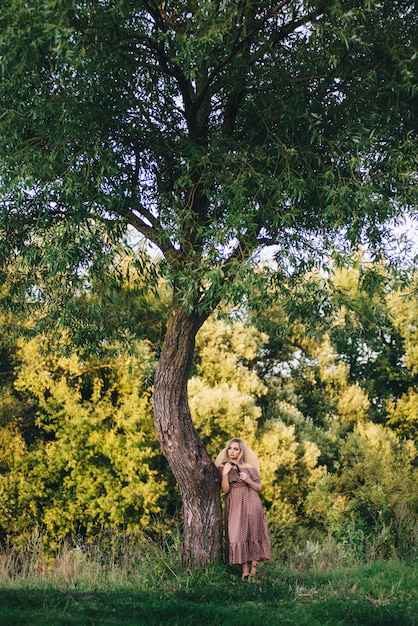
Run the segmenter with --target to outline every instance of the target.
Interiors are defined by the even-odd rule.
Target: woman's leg
[[[246,562],[242,564],[242,577],[243,579],[247,579],[249,575],[249,566],[247,562]]]
[[[256,561],[252,561],[251,565],[251,569],[249,573],[249,577],[252,578],[256,576],[257,570],[257,566],[258,562]]]

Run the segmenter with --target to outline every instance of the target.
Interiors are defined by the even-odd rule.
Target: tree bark
[[[175,310],[170,320],[156,371],[154,386],[154,417],[156,429],[161,446],[179,486],[182,498],[184,514],[182,564],[184,568],[204,566],[214,562],[220,555],[222,537],[222,515],[220,495],[220,480],[218,471],[209,456],[193,424],[188,401],[188,380],[194,351],[196,335],[204,320],[195,314],[189,314],[180,308]]]

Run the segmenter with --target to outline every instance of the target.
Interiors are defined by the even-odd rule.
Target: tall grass
[[[80,536],[64,541],[54,553],[48,549],[48,544],[39,529],[35,529],[23,549],[15,549],[6,542],[0,549],[0,585],[10,586],[26,584],[97,588],[104,585],[121,586],[133,585],[137,587],[155,589],[168,584],[174,586],[183,584],[185,580],[194,581],[200,577],[208,580],[214,572],[239,577],[241,569],[220,563],[205,570],[181,571],[181,533],[178,529],[169,535],[162,534],[156,539],[140,533],[130,534],[111,532],[103,536],[96,542],[85,542]],[[370,565],[380,559],[380,545],[386,541],[385,531],[366,540],[360,537],[354,526],[343,543],[338,543],[333,536],[308,537],[280,546],[273,546],[272,562],[261,564],[260,571],[266,575],[278,567],[283,568],[290,572],[326,572]],[[418,555],[416,543],[408,557],[408,562],[416,562]]]
[[[157,541],[140,534],[133,535],[118,533],[109,533],[107,537],[95,543],[85,542],[79,536],[63,542],[57,551],[49,551],[45,539],[37,529],[30,536],[24,549],[15,549],[7,543],[0,548],[0,585],[5,585],[10,587],[23,585],[52,585],[56,587],[72,587],[93,589],[105,586],[122,586],[133,585],[141,587],[157,587],[169,578],[176,579],[180,571],[180,535],[172,536],[170,542],[165,540]]]

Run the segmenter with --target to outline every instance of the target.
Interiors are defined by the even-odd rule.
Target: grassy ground
[[[223,626],[228,623],[242,624],[246,626],[418,626],[418,570],[416,562],[392,560],[334,567],[302,562],[285,567],[276,558],[267,564],[260,564],[258,580],[251,582],[242,582],[238,571],[220,565],[196,572],[180,572],[177,555],[149,555],[129,562],[112,560],[104,562],[89,558],[79,551],[69,550],[50,566],[34,564],[24,567],[24,562],[15,562],[6,554],[0,561],[0,625],[5,626],[97,626],[117,625],[172,626]]]

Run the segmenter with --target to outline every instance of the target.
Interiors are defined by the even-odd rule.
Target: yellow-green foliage
[[[350,361],[372,354],[371,363],[381,357],[377,334],[369,351],[363,335],[354,334],[361,322],[352,309],[349,316],[353,335],[344,336],[347,311],[335,315],[329,327],[314,335],[307,333],[303,323],[287,324],[285,345],[280,325],[270,319],[269,333],[277,331],[274,341],[247,321],[213,315],[197,335],[195,359],[189,384],[189,399],[194,422],[212,459],[232,436],[241,436],[257,453],[261,463],[262,495],[272,536],[281,539],[307,527],[323,528],[344,544],[355,527],[360,544],[367,535],[384,535],[383,547],[410,549],[417,537],[416,450],[412,440],[416,439],[418,419],[418,395],[413,376],[417,370],[415,344],[418,312],[416,302],[394,293],[389,299],[393,320],[404,340],[404,356],[398,377],[384,342],[376,387],[354,377]],[[147,341],[136,341],[130,353],[114,344],[108,358],[80,360],[75,353],[66,358],[44,350],[42,336],[30,341],[20,341],[1,362],[5,382],[0,393],[0,534],[22,545],[35,526],[41,526],[52,547],[69,534],[83,533],[87,538],[112,530],[153,531],[162,523],[167,530],[171,513],[179,504],[179,496],[157,440],[152,417],[152,382],[155,354]],[[384,389],[385,376],[407,381],[402,394],[381,402],[380,425],[371,422],[373,391]],[[360,299],[357,276],[352,286],[349,274],[344,275],[345,294]]]
[[[34,444],[26,444],[17,429],[4,426],[1,434],[0,461],[3,471],[0,477],[0,518],[3,531],[12,535],[27,532],[35,525],[41,525],[52,542],[57,541],[69,534],[81,532],[89,537],[109,528],[152,528],[152,517],[161,513],[167,493],[167,483],[158,470],[161,455],[154,432],[150,391],[144,383],[144,378],[152,364],[152,357],[145,343],[138,343],[135,353],[128,357],[121,356],[106,363],[101,362],[81,363],[75,357],[67,358],[42,355],[37,340],[21,344],[19,355],[21,362],[14,388],[21,394],[37,399],[36,423],[38,438]]]
[[[393,321],[399,330],[405,342],[405,352],[403,359],[405,364],[415,376],[418,374],[418,306],[416,297],[408,297],[404,294],[400,293],[392,293],[388,298],[393,317]],[[388,419],[388,423],[402,435],[417,440],[418,436],[418,391],[416,387],[411,387],[397,399],[389,399],[387,405]]]
[[[308,510],[315,519],[322,519],[325,525],[333,531],[339,539],[343,538],[352,522],[361,530],[364,538],[373,534],[384,532],[386,543],[391,547],[417,539],[418,493],[416,487],[418,479],[418,470],[416,466],[417,450],[412,442],[402,440],[392,431],[380,425],[367,422],[357,424],[354,430],[341,445],[341,458],[334,471],[324,476],[312,491],[308,498]]]
[[[265,334],[259,332],[253,327],[240,321],[230,322],[212,317],[198,335],[196,349],[197,359],[196,372],[189,382],[190,403],[194,421],[213,459],[231,437],[242,437],[248,445],[256,451],[261,463],[262,496],[266,506],[269,525],[272,533],[277,535],[293,527],[299,518],[307,491],[323,472],[317,465],[320,450],[313,442],[297,440],[294,426],[287,426],[279,419],[269,420],[265,423],[261,423],[262,412],[257,403],[267,392],[267,388],[254,369],[254,365],[267,339]],[[297,412],[296,407],[288,405],[286,409],[287,413]]]
[[[270,528],[274,534],[282,533],[294,528],[296,522],[301,520],[305,498],[318,479],[322,476],[324,469],[318,466],[318,460],[320,452],[316,444],[308,441],[299,442],[296,438],[294,426],[288,426],[279,420],[271,420],[260,429],[255,446],[262,465],[263,498],[267,505],[267,516]]]
[[[240,322],[229,322],[212,316],[197,335],[196,348],[197,361],[195,373],[189,381],[190,406],[195,424],[207,446],[210,454],[214,457],[231,437],[240,436],[250,445],[255,441],[257,422],[261,415],[261,410],[256,401],[266,392],[266,387],[251,366],[267,337],[255,329]]]
[[[388,300],[394,324],[398,327],[405,341],[405,348],[404,361],[413,374],[418,374],[418,305],[416,295],[416,285],[415,292],[412,296],[401,292],[393,292],[388,296]]]
[[[337,416],[346,421],[358,422],[366,420],[370,402],[365,391],[361,388],[359,384],[349,384],[349,371],[347,365],[339,359],[330,341],[328,335],[325,335],[323,340],[313,352],[319,366],[319,370],[320,380],[324,383],[329,404],[334,405],[335,413],[332,417]]]
[[[387,404],[388,419],[387,421],[389,425],[393,426],[400,435],[413,438],[414,440],[418,440],[418,392],[413,388],[409,388],[407,392],[400,397],[397,401],[389,400]]]

